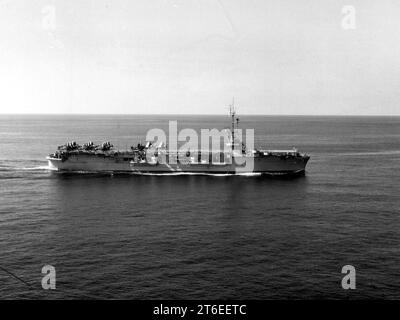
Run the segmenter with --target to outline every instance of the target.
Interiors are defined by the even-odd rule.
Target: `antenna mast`
[[[234,149],[234,133],[235,117],[236,111],[235,113],[234,101],[234,97],[232,100],[232,104],[230,106],[231,125],[232,139],[231,144],[232,152]]]

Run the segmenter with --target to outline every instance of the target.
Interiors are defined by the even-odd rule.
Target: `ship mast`
[[[234,104],[234,97],[232,100],[232,104],[230,106],[231,125],[231,129],[232,139],[231,144],[232,152],[234,149],[234,135],[235,117],[235,113],[236,115]]]

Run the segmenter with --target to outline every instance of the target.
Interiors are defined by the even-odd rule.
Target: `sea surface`
[[[255,146],[274,149],[295,147],[311,156],[305,176],[290,179],[260,176],[166,175],[95,174],[91,173],[65,174],[48,170],[45,157],[65,142],[75,140],[79,143],[112,141],[120,150],[143,141],[148,128],[168,128],[168,120],[177,120],[179,128],[224,128],[229,126],[229,118],[224,116],[173,116],[131,115],[127,116],[51,115],[0,115],[0,299],[117,299],[309,299],[313,298],[352,299],[369,298],[400,299],[400,117],[241,116],[241,127],[255,129]],[[41,285],[43,265],[53,265],[56,270],[56,290],[43,290]],[[342,268],[347,264],[356,268],[356,290],[342,290]]]

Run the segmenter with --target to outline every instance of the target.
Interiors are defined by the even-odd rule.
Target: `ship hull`
[[[98,172],[109,171],[111,172],[116,171],[126,172],[131,170],[129,161],[121,161],[108,157],[90,156],[84,155],[74,156],[71,156],[64,160],[56,158],[47,157],[48,165],[51,170],[64,171]]]
[[[82,155],[76,156],[74,155],[65,160],[47,157],[50,169],[61,171],[94,172],[125,172],[148,173],[167,173],[176,172],[199,173],[224,174],[225,173],[255,173],[278,174],[298,174],[304,172],[308,159],[303,157],[283,157],[275,156],[253,157],[253,165],[245,167],[236,163],[243,163],[243,159],[239,159],[230,163],[210,163],[206,164],[200,163],[182,163],[170,164],[155,162],[156,163],[142,162],[136,162],[109,157],[105,157]]]

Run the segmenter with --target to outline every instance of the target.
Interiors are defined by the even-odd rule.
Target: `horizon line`
[[[229,116],[228,114],[222,113],[215,114],[187,113],[128,113],[4,113],[0,112],[0,116],[5,115],[17,115],[48,116],[107,116],[125,116],[129,115],[138,116],[202,116]],[[241,113],[237,115],[239,116],[300,116],[328,117],[387,117],[400,117],[400,114],[267,114],[245,113]]]

